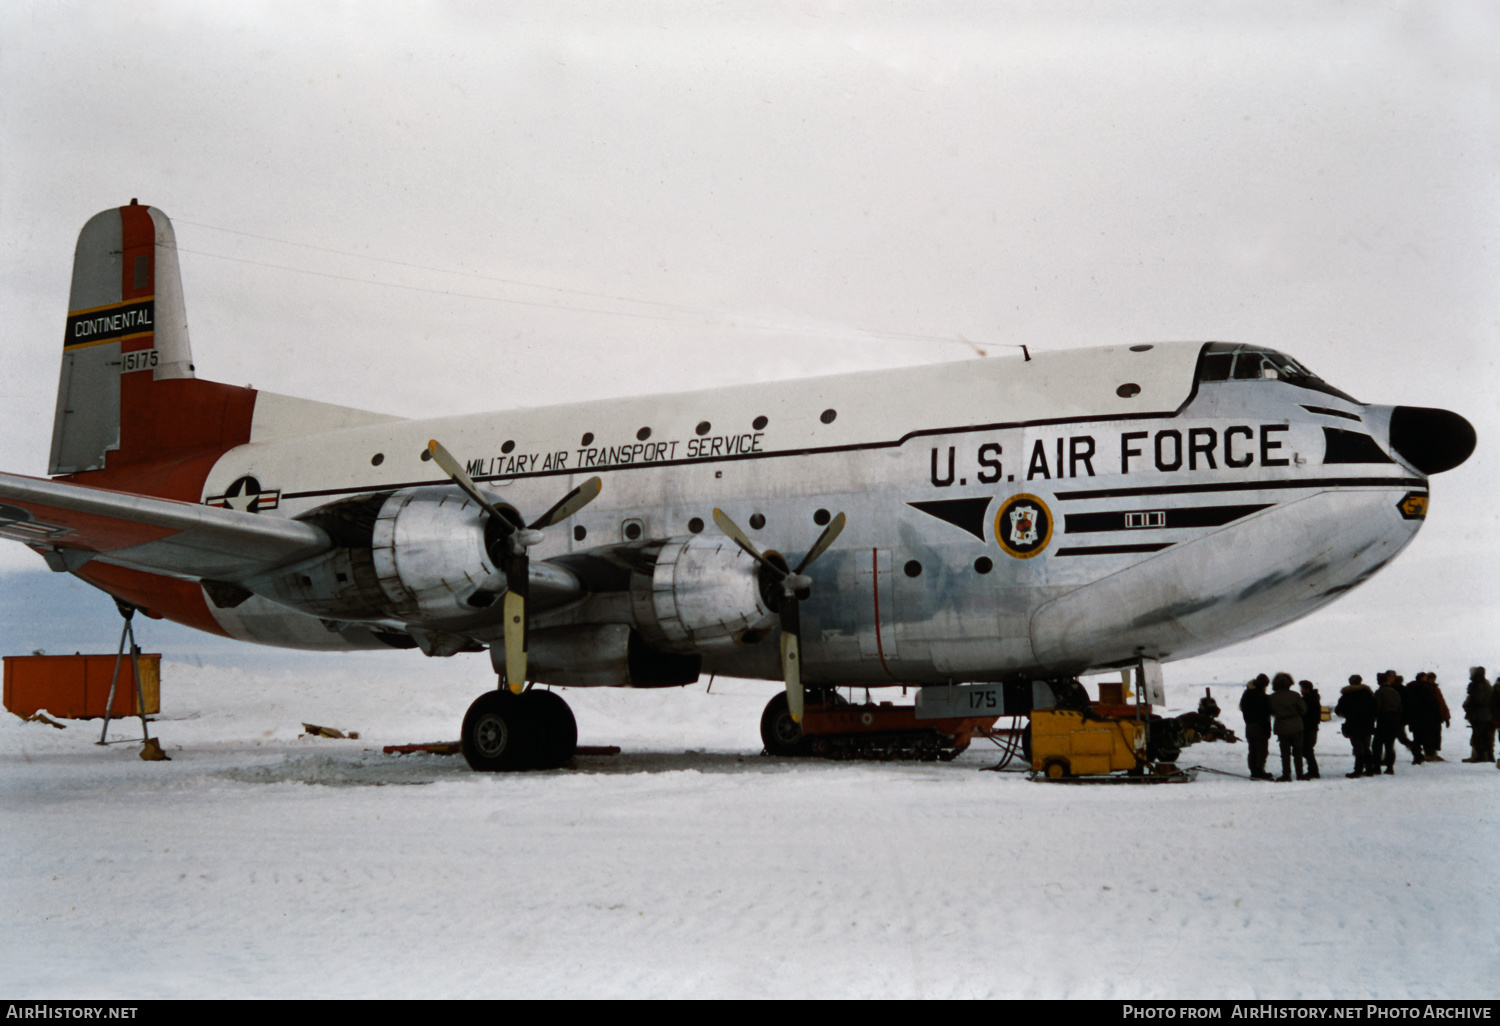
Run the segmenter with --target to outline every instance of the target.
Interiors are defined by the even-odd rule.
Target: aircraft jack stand
[[[98,745],[143,742],[143,748],[139,756],[146,761],[170,761],[170,757],[165,754],[158,740],[150,736],[141,681],[139,658],[140,651],[133,632],[133,615],[137,607],[117,599],[116,603],[124,621],[115,667],[105,707],[103,727]],[[136,690],[136,699],[143,730],[143,739],[122,739],[111,742],[107,737],[120,670],[128,639]]]

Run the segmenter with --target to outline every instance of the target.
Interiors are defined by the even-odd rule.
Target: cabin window
[[[1212,353],[1204,355],[1200,363],[1199,373],[1198,377],[1200,381],[1224,381],[1229,380],[1235,354],[1228,352]]]

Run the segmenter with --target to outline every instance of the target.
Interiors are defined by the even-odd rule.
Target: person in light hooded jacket
[[[1280,746],[1282,773],[1277,781],[1288,782],[1292,780],[1292,767],[1295,762],[1296,780],[1305,780],[1303,748],[1304,721],[1307,711],[1307,705],[1302,696],[1293,690],[1293,679],[1290,674],[1282,672],[1276,674],[1272,682],[1273,692],[1267,701],[1274,720],[1274,730]]]
[[[1394,775],[1396,741],[1403,732],[1403,706],[1401,693],[1397,685],[1398,675],[1391,671],[1386,671],[1378,675],[1379,687],[1376,693],[1377,712],[1374,759],[1377,766],[1384,766],[1384,774]]]

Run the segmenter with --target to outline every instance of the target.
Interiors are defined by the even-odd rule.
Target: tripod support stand
[[[137,707],[142,725],[144,742],[148,750],[153,749],[160,751],[160,745],[150,737],[141,680],[139,660],[140,649],[136,642],[133,630],[133,617],[137,606],[116,598],[116,605],[124,621],[117,658],[104,713],[104,722],[100,739],[96,744],[103,745],[111,743],[106,739],[111,717],[120,670],[128,641],[136,692]],[[123,740],[112,743],[129,743],[136,739]]]

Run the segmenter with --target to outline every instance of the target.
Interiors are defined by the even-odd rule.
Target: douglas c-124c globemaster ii
[[[249,642],[308,649],[419,648],[432,657],[488,648],[501,686],[477,699],[463,723],[464,754],[477,770],[562,764],[577,742],[571,713],[558,695],[525,684],[655,687],[691,684],[704,672],[787,682],[767,711],[768,748],[795,736],[806,689],[1040,680],[1198,655],[1270,630],[1313,611],[1373,575],[1412,539],[1427,513],[1430,476],[1463,463],[1476,444],[1472,426],[1455,412],[1359,403],[1284,354],[1252,345],[1160,343],[1039,354],[417,421],[298,399],[195,378],[172,225],[161,211],[132,203],[89,219],[77,244],[49,469],[52,480],[0,474],[0,534],[147,614]]]

